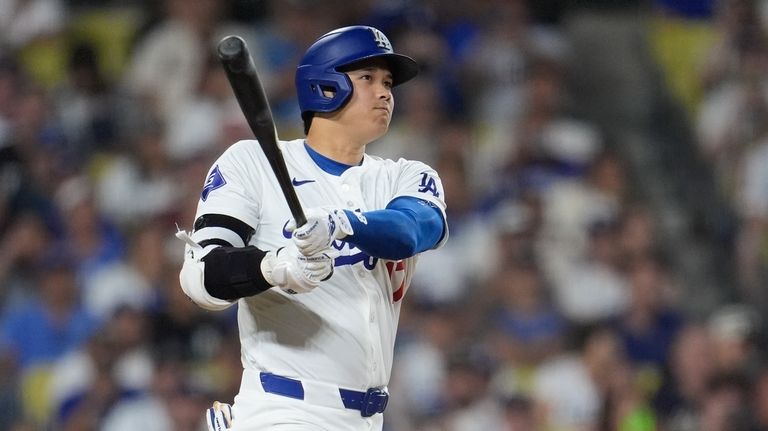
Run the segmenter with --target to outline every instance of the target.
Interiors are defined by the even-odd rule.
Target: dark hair
[[[307,135],[311,126],[315,113],[310,111],[302,113],[302,117],[304,128],[304,134]]]

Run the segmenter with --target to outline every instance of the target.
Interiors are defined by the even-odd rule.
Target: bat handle
[[[300,227],[306,224],[307,222],[306,217],[303,213],[303,210],[300,214],[294,215],[294,218],[296,222],[296,227]]]
[[[242,73],[248,69],[250,60],[245,41],[240,36],[230,35],[221,40],[217,48],[219,57],[233,72]]]

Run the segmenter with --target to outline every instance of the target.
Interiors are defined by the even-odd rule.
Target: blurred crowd
[[[418,79],[395,90],[396,114],[389,134],[368,147],[368,154],[421,160],[438,169],[445,187],[451,236],[444,248],[424,254],[403,307],[385,425],[386,431],[683,431],[768,430],[768,364],[762,335],[768,260],[768,6],[761,0],[623,2],[641,19],[664,24],[647,28],[650,33],[672,29],[691,44],[658,66],[668,77],[668,90],[686,111],[699,155],[713,172],[714,190],[736,215],[730,250],[736,270],[724,288],[734,300],[702,313],[689,313],[684,305],[693,290],[668,253],[655,208],[641,198],[642,176],[630,176],[630,161],[597,121],[584,115],[569,86],[569,72],[576,61],[562,23],[577,2],[506,0],[401,1],[111,0],[0,0],[0,388],[0,430],[204,430],[203,413],[213,400],[231,402],[238,388],[241,370],[235,311],[212,313],[194,306],[177,284],[184,245],[172,236],[177,228],[190,229],[206,171],[224,148],[251,135],[213,52],[216,43],[227,33],[245,37],[268,93],[281,139],[303,136],[292,77],[300,54],[320,35],[342,25],[369,24],[387,33],[396,50],[415,57],[422,67]]]

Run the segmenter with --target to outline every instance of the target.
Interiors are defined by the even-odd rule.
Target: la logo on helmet
[[[373,28],[368,28],[372,31],[374,39],[377,45],[381,48],[391,51],[392,49],[391,45],[388,39],[382,32],[377,29]]]

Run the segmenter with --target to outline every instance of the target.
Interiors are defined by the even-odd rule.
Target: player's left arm
[[[426,165],[419,163],[407,167],[402,172],[393,198],[384,209],[362,212],[356,212],[335,208],[310,208],[307,212],[307,224],[294,231],[294,242],[306,256],[326,247],[334,240],[343,240],[352,244],[371,256],[385,259],[396,260],[408,258],[426,250],[434,248],[446,240],[448,232],[445,214],[444,192],[437,173]]]
[[[446,229],[444,216],[438,208],[428,201],[409,196],[403,196],[392,200],[385,209],[366,212],[359,214],[344,209],[353,231],[353,235],[349,235],[343,239],[356,246],[370,256],[393,260],[405,259],[422,252],[436,247],[444,236]]]

